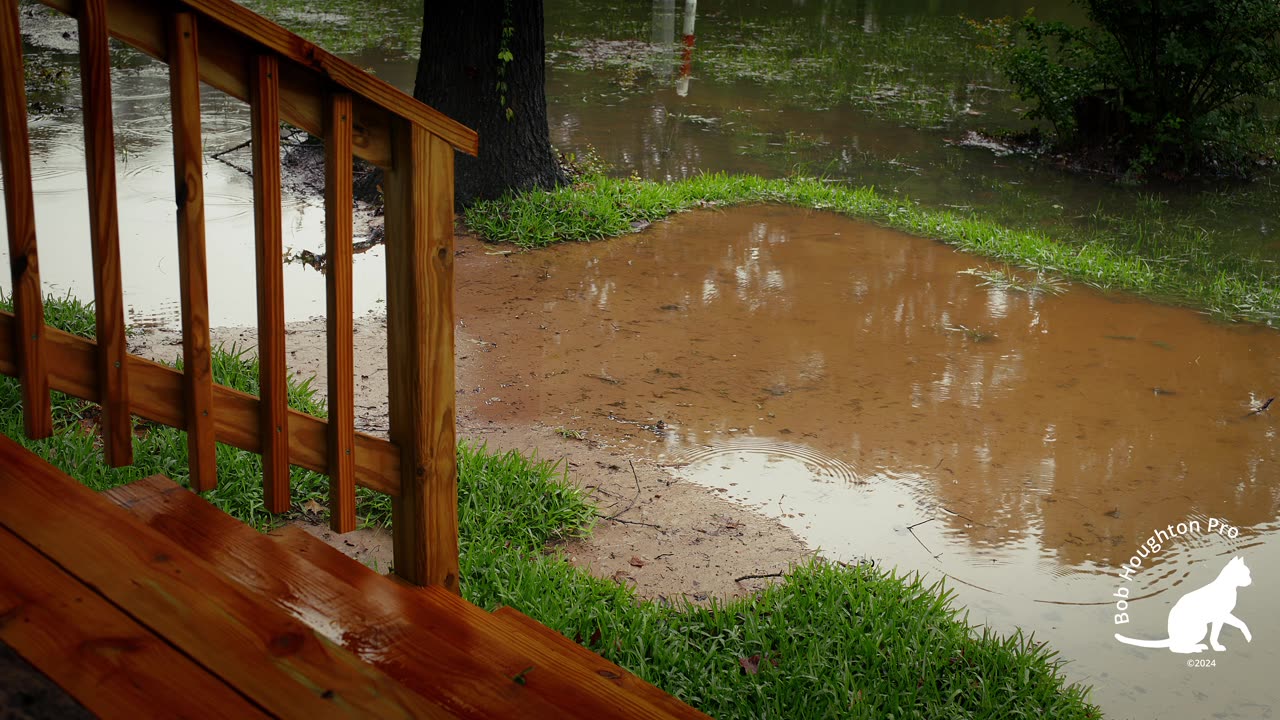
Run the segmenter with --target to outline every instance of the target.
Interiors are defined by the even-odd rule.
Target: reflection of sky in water
[[[1115,588],[1114,569],[1153,528],[1187,517],[1222,516],[1248,531],[1234,544],[1212,538],[1170,547],[1140,583],[1141,636],[1157,635],[1168,602],[1211,579],[1202,573],[1225,553],[1244,552],[1257,576],[1280,582],[1280,560],[1270,540],[1280,499],[1274,416],[1245,417],[1263,388],[1280,383],[1280,335],[1262,328],[1216,325],[1191,311],[1107,296],[1078,285],[1055,297],[982,286],[968,270],[992,266],[934,243],[819,213],[759,207],[692,214],[607,246],[576,246],[502,261],[515,286],[496,293],[555,297],[520,323],[560,329],[551,339],[493,351],[541,379],[523,406],[539,421],[577,427],[600,422],[597,438],[681,467],[678,472],[771,515],[835,558],[871,558],[900,570],[947,578],[974,619],[1007,631],[1020,624],[1076,662],[1072,677],[1095,679],[1118,715],[1182,717],[1200,692],[1224,708],[1229,694],[1256,688],[1258,676],[1245,673],[1215,687],[1194,687],[1166,665],[1153,673],[1111,638],[1109,597]],[[1259,586],[1240,596],[1258,626],[1269,623],[1258,610],[1272,601]],[[499,320],[467,319],[469,331],[496,336],[508,333]],[[1259,662],[1280,649],[1256,643],[1240,650]],[[661,438],[641,429],[660,420],[669,428]],[[581,377],[587,366],[613,382]]]
[[[171,324],[179,320],[175,203],[167,80],[163,71],[116,73],[113,82],[117,153],[118,213],[127,322],[145,326]],[[256,324],[255,265],[252,188],[249,176],[210,155],[242,143],[249,135],[247,106],[207,87],[202,87],[206,232],[211,318],[215,326]],[[42,283],[47,293],[92,299],[93,291],[81,117],[71,111],[58,122],[36,122],[31,128],[32,168]],[[283,233],[285,248],[323,250],[323,202],[284,192]],[[286,319],[293,321],[324,314],[324,276],[298,264],[285,265]],[[379,248],[355,258],[355,311],[357,315],[373,310],[384,293],[385,274]],[[7,258],[7,229],[0,224],[0,258]],[[9,292],[10,277],[0,277],[0,289]],[[246,168],[249,162],[247,155],[231,158]]]

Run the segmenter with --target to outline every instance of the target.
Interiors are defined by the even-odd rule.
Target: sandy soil
[[[803,543],[790,531],[774,521],[721,497],[721,493],[679,479],[666,468],[591,441],[564,438],[552,427],[515,419],[505,422],[484,405],[501,391],[499,381],[483,376],[475,349],[485,344],[460,328],[457,335],[457,436],[485,442],[491,449],[512,449],[561,462],[570,481],[589,490],[602,515],[590,539],[568,542],[561,548],[573,563],[600,576],[631,585],[643,596],[653,598],[687,597],[696,601],[745,595],[772,579],[740,577],[778,573],[807,554]],[[387,426],[386,330],[384,317],[370,315],[357,320],[355,338],[357,426],[366,433],[385,434]],[[305,516],[293,521],[342,551],[376,569],[391,566],[391,539],[385,531],[363,529],[340,537],[329,531],[322,518]],[[301,377],[312,375],[323,389],[326,372],[323,319],[290,324],[287,340],[289,366]],[[182,353],[180,334],[159,329],[131,340],[131,353],[169,362]],[[213,343],[255,349],[256,330],[249,328],[214,329]],[[486,420],[476,417],[483,406]]]

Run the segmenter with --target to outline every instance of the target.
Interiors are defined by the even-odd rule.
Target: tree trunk
[[[546,113],[542,0],[469,0],[426,3],[421,51],[414,93],[416,98],[479,132],[479,158],[457,154],[455,195],[458,205],[464,207],[478,200],[496,198],[508,191],[552,187],[566,180],[550,145]],[[498,57],[503,49],[511,51],[508,63]],[[503,41],[505,27],[511,28],[510,36]],[[507,85],[505,92],[498,88],[501,81]]]

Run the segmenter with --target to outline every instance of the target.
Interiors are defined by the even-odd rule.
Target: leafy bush
[[[1208,169],[1241,174],[1259,154],[1259,140],[1274,143],[1274,125],[1259,112],[1259,103],[1280,99],[1280,5],[1272,0],[1080,0],[1093,24],[1087,28],[1040,20],[1030,13],[1019,20],[986,24],[999,64],[1022,97],[1034,103],[1027,116],[1052,123],[1061,145],[1107,150],[1123,170],[1175,173]]]

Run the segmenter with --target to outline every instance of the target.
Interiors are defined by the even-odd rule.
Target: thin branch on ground
[[[624,524],[643,526],[657,529],[661,529],[661,526],[655,524],[638,521],[632,521],[619,518],[615,516],[605,516],[598,513],[597,512],[596,517],[601,519]]]
[[[641,487],[636,470],[632,461],[628,460],[635,481],[636,489],[635,495],[623,510],[620,511],[611,516],[604,518],[610,520],[615,520],[622,514],[630,510],[634,505],[641,493]]]
[[[762,574],[748,574],[735,578],[735,582],[740,582],[744,580],[751,579],[780,578],[783,576],[783,572],[779,571],[777,572]]]

